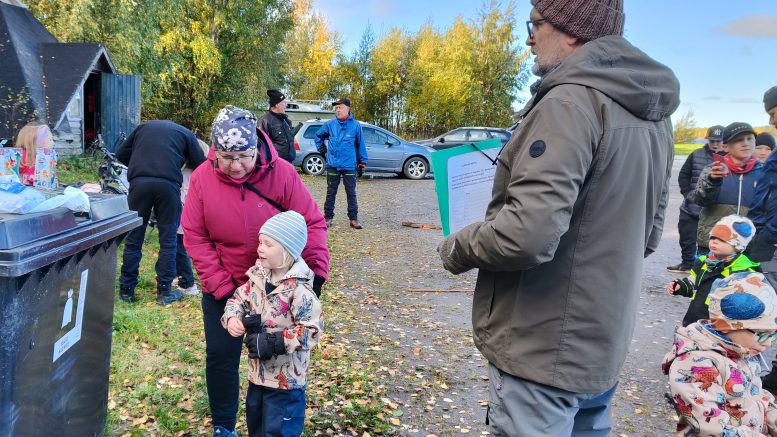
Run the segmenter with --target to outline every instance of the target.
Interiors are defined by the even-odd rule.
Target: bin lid
[[[38,214],[18,215],[0,214],[0,277],[18,277],[43,267],[106,244],[113,244],[133,229],[142,225],[142,220],[135,211],[129,211],[125,195],[90,194],[90,214],[76,214],[64,208],[60,208]]]
[[[47,237],[78,228],[83,225],[111,218],[129,211],[126,196],[96,193],[87,193],[90,201],[90,211],[88,215],[74,213],[66,208],[56,208],[45,212],[29,214],[0,214],[0,250],[12,249]]]

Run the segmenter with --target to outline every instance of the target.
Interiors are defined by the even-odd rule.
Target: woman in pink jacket
[[[317,204],[291,164],[279,158],[266,133],[257,129],[255,114],[233,106],[226,106],[218,114],[212,125],[211,139],[213,146],[206,163],[193,172],[182,218],[185,247],[193,261],[203,287],[202,305],[206,346],[206,382],[215,436],[234,436],[239,395],[239,364],[243,337],[231,337],[220,323],[227,299],[247,280],[246,272],[255,263],[259,230],[268,218],[285,210],[295,210],[305,218],[310,236],[301,256],[314,272],[313,288],[317,295],[328,276],[329,262],[326,224]]]

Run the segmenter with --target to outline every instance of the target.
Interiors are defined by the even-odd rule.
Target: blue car
[[[431,171],[431,148],[406,141],[383,129],[368,123],[360,122],[362,128],[368,154],[365,171],[370,172],[385,172],[396,173],[410,179],[416,180],[425,178]],[[294,132],[294,144],[296,151],[296,157],[293,164],[300,167],[304,173],[312,175],[319,175],[324,173],[326,166],[326,160],[317,150],[315,144],[315,134],[326,121],[317,119],[304,122],[296,126]]]

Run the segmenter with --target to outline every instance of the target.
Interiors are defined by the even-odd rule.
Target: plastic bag
[[[34,189],[16,182],[7,184],[0,184],[0,213],[11,213],[22,214],[31,212],[34,208],[45,201],[45,197],[40,193]]]
[[[45,211],[59,207],[65,207],[76,212],[90,212],[89,199],[86,193],[77,188],[69,186],[65,188],[63,194],[55,196],[45,200],[34,207],[29,212],[33,213]]]

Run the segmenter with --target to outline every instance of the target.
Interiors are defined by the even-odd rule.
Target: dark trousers
[[[304,388],[288,390],[277,389],[255,385],[249,382],[245,406],[248,432],[250,437],[296,437],[301,435],[304,425],[306,402]]]
[[[220,320],[224,312],[227,299],[217,301],[212,294],[203,292],[202,299],[202,306],[205,338],[206,344],[206,383],[213,427],[221,426],[229,430],[235,429],[239,400],[240,377],[239,372],[240,358],[243,345],[243,337],[232,337],[222,326]]]
[[[134,290],[138,283],[138,270],[142,255],[142,247],[149,218],[153,209],[156,215],[158,226],[160,249],[155,267],[157,286],[158,290],[168,289],[176,275],[176,267],[175,263],[177,240],[176,236],[181,214],[180,188],[171,182],[142,180],[143,181],[132,181],[127,199],[129,209],[136,211],[143,221],[141,226],[130,231],[126,239],[121,270],[120,287],[129,290]]]
[[[194,285],[194,277],[192,269],[191,261],[187,253],[183,243],[183,234],[178,233],[177,236],[176,271],[179,279],[178,282],[178,286],[182,288],[187,288]]]
[[[698,217],[694,217],[681,210],[680,213],[678,222],[679,242],[681,249],[682,262],[685,264],[692,265],[696,257],[697,249],[697,237]]]
[[[330,219],[334,217],[334,212],[336,196],[339,188],[341,178],[345,189],[347,197],[348,210],[348,215],[349,219],[354,220],[358,218],[358,207],[356,191],[356,175],[355,170],[343,170],[327,169],[327,193],[324,208],[324,215],[325,219]]]

